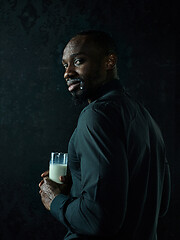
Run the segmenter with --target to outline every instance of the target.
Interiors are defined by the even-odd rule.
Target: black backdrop
[[[172,181],[172,197],[169,211],[166,217],[160,220],[158,231],[160,240],[179,239],[180,209],[180,192],[179,185],[180,177],[179,173],[180,169],[177,129],[177,110],[178,109],[176,75],[176,34],[175,23],[177,19],[177,9],[173,2],[160,4],[156,1],[145,0],[135,1],[131,0],[115,1],[97,0],[93,1],[71,0],[0,0],[0,113],[0,240],[17,239],[21,240],[28,239],[62,239],[66,231],[64,227],[54,219],[41,203],[38,191],[38,184],[41,179],[40,174],[47,169],[51,151],[67,151],[68,141],[75,127],[80,108],[74,108],[69,94],[63,79],[63,70],[60,64],[60,53],[66,41],[76,32],[86,29],[100,29],[110,32],[117,42],[119,49],[119,61],[118,66],[121,79],[132,95],[142,102],[149,110],[158,123],[163,133],[167,148],[167,155],[171,167]]]

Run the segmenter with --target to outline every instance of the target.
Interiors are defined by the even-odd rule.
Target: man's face
[[[96,89],[104,83],[106,79],[107,74],[106,67],[106,58],[102,50],[97,47],[92,41],[88,39],[88,36],[77,36],[70,40],[70,42],[66,46],[63,53],[62,63],[65,69],[64,77],[68,85],[68,89],[75,98],[86,99],[90,99],[96,91]]]

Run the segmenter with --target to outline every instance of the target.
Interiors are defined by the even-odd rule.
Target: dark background
[[[51,151],[67,151],[68,141],[76,125],[78,115],[81,109],[74,107],[63,79],[63,70],[60,64],[60,53],[67,40],[78,31],[86,29],[100,29],[110,32],[117,42],[119,49],[119,60],[118,67],[121,80],[132,95],[143,103],[155,118],[163,133],[167,148],[167,154],[171,169],[172,179],[172,196],[169,211],[165,218],[160,220],[158,230],[160,240],[180,240],[180,187],[180,169],[178,137],[178,120],[177,111],[179,104],[177,97],[177,85],[176,38],[177,6],[172,2],[166,2],[142,0],[111,1],[51,0],[30,1],[26,0],[0,0],[0,147],[0,240],[17,239],[21,240],[28,239],[62,239],[66,231],[64,227],[54,219],[41,203],[38,184],[41,179],[40,174],[47,169]]]

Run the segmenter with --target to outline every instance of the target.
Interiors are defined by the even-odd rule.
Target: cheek
[[[105,71],[103,66],[101,65],[103,64],[85,64],[82,66],[77,71],[77,72],[79,75],[84,81],[84,87],[86,88],[90,88],[94,87],[97,83],[101,82],[105,77]]]
[[[88,82],[91,78],[91,77],[93,74],[92,67],[91,69],[89,65],[85,65],[83,66],[77,70],[77,72],[80,77],[81,78],[82,78],[84,82]]]

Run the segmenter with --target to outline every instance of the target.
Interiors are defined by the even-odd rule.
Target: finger
[[[43,179],[43,183],[46,185],[55,185],[58,184],[54,182],[50,179],[48,178],[50,177],[44,177]]]
[[[66,177],[64,176],[60,176],[59,179],[61,182],[65,183],[66,181]]]
[[[48,177],[44,177],[43,179],[44,183],[47,183],[49,179]]]
[[[39,187],[41,187],[41,186],[44,182],[44,180],[43,180],[39,183]]]
[[[47,177],[49,174],[49,170],[46,171],[41,174],[41,177]]]

